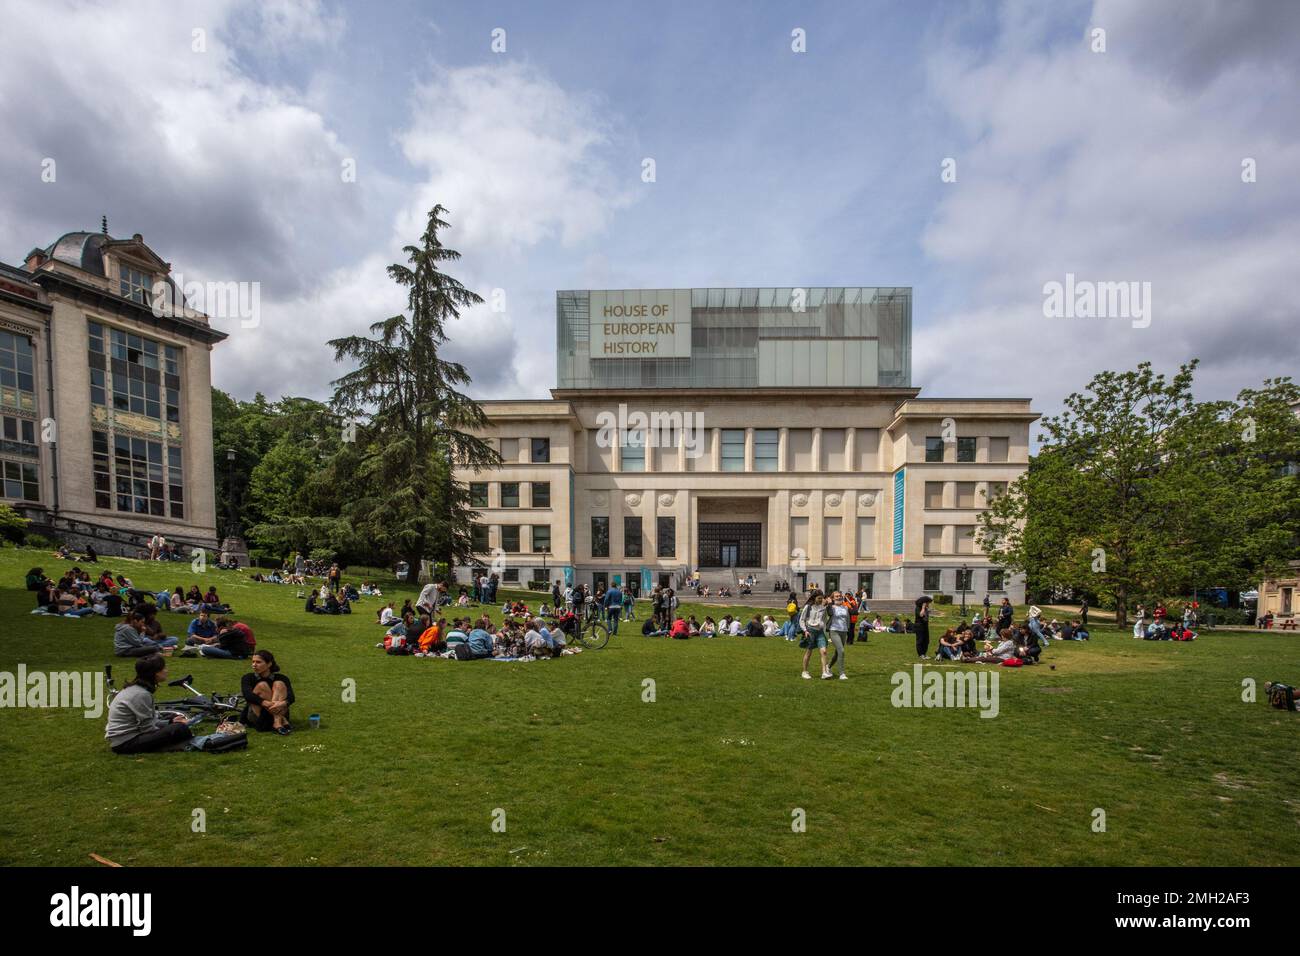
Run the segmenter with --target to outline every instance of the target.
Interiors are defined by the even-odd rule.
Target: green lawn
[[[528,664],[391,658],[376,649],[375,598],[350,617],[306,616],[293,587],[255,584],[236,572],[207,574],[295,680],[298,732],[286,738],[258,735],[242,753],[115,757],[103,741],[103,723],[69,710],[0,710],[0,771],[6,786],[0,818],[0,864],[82,865],[93,852],[123,864],[967,864],[1292,864],[1300,848],[1300,715],[1271,710],[1261,697],[1266,678],[1300,684],[1300,636],[1216,632],[1191,645],[1139,642],[1117,631],[1098,629],[1090,643],[1051,646],[1040,667],[1000,672],[1000,716],[982,720],[975,710],[893,708],[890,675],[914,664],[911,636],[883,635],[849,649],[849,682],[799,680],[799,651],[781,639],[646,640],[630,627],[604,651]],[[112,621],[33,617],[22,574],[34,564],[56,577],[63,563],[43,552],[0,550],[0,670],[99,670],[110,661],[125,679],[132,662],[110,657]],[[171,674],[193,673],[201,690],[233,692],[247,663],[175,658]],[[189,566],[109,559],[107,565],[154,589],[193,582]],[[1241,702],[1241,681],[1250,676],[1261,684],[1260,702]],[[191,832],[192,809],[206,810],[207,833]],[[1106,833],[1092,832],[1094,807],[1106,811]],[[356,681],[356,703],[341,702],[344,680]],[[806,832],[791,831],[794,809],[806,810]],[[655,680],[656,701],[641,700],[646,678]],[[495,809],[505,810],[506,832],[492,830]],[[303,719],[314,710],[325,726],[310,732]]]

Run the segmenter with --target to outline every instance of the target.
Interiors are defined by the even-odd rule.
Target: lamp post
[[[235,499],[235,487],[234,483],[236,452],[235,448],[226,448],[226,455],[228,470],[228,498],[229,514],[226,538],[220,543],[220,556],[223,562],[233,561],[242,567],[248,566],[249,561],[246,544],[240,535]]]
[[[963,620],[965,619],[967,612],[966,594],[969,574],[967,565],[963,563],[961,571],[961,612]]]
[[[541,550],[543,565],[543,580],[549,585],[549,574],[547,566],[547,559],[549,551],[549,545],[545,545]]]

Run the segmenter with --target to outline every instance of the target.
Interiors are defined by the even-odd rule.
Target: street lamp
[[[234,481],[234,471],[236,456],[236,450],[228,447],[226,454],[228,465],[228,504],[229,508],[228,527],[227,537],[234,537],[238,532],[236,515]]]
[[[961,614],[964,621],[967,611],[966,594],[969,574],[967,565],[963,563],[961,573]]]
[[[549,574],[547,566],[547,558],[549,551],[549,545],[545,545],[541,550],[543,565],[543,580],[549,584]]]

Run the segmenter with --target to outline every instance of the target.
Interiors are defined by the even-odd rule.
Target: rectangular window
[[[30,420],[7,416],[2,417],[2,441],[0,441],[0,453],[28,458],[39,458],[39,448],[36,442],[36,423]]]
[[[986,492],[987,502],[991,504],[994,501],[1000,496],[1006,492],[1007,486],[1007,482],[1003,481],[995,482],[992,481],[988,483]]]
[[[745,431],[741,429],[723,429],[721,435],[721,471],[744,471],[745,459]]]
[[[93,480],[96,508],[112,509],[112,489],[108,437],[106,432],[94,431],[92,435],[92,454]]]
[[[517,583],[519,580],[519,568],[506,568],[503,572],[502,581],[508,583]]]
[[[489,530],[486,525],[476,524],[471,527],[471,548],[476,553],[483,553],[489,551]]]
[[[828,560],[839,560],[842,556],[842,519],[838,517],[824,519],[823,556]]]
[[[532,549],[534,553],[548,553],[551,549],[551,529],[549,525],[535,525],[531,527],[531,539]]]
[[[172,518],[183,519],[185,514],[183,483],[182,450],[179,446],[167,446],[167,465],[168,487],[169,513]]]
[[[923,590],[927,592],[937,592],[941,590],[942,571],[939,569],[928,569],[923,571]]]
[[[550,438],[531,438],[531,461],[534,463],[550,463]]]
[[[625,433],[621,454],[621,470],[625,472],[645,472],[645,434],[638,430],[630,430]]]
[[[779,429],[756,429],[754,433],[754,470],[764,472],[775,472],[779,470],[778,454],[779,450]]]
[[[549,508],[551,505],[550,486],[550,482],[532,482],[530,487],[531,489],[531,506],[535,508]]]
[[[127,512],[161,517],[167,513],[164,489],[166,485],[164,459],[164,446],[160,443],[123,435],[114,435],[112,464],[117,510]]]
[[[976,482],[955,482],[956,494],[956,508],[972,509],[976,507]]]
[[[124,297],[145,305],[149,305],[153,282],[151,276],[124,264],[120,264],[119,273],[120,280],[119,284],[120,294]]]
[[[519,438],[500,438],[500,454],[503,462],[510,463],[518,462],[519,458]]]
[[[675,516],[659,516],[656,522],[657,538],[656,545],[658,558],[674,558],[676,554],[675,529]]]
[[[977,439],[973,437],[957,438],[957,462],[976,462],[976,457]]]
[[[88,326],[88,359],[90,376],[90,397],[92,405],[105,406],[111,401],[113,409],[176,424],[180,424],[180,403],[179,350],[136,334],[90,322]]]
[[[858,575],[858,588],[860,592],[865,590],[865,597],[869,599],[873,598],[874,582],[874,574],[871,572],[860,572]]]
[[[487,482],[470,482],[469,489],[470,506],[475,509],[488,507],[488,492],[489,486]]]
[[[876,523],[874,517],[858,517],[857,522],[857,540],[856,545],[858,558],[871,558],[875,556],[876,550]]]
[[[989,440],[989,462],[1004,463],[1009,461],[1009,438],[1005,437],[991,437]]]
[[[848,463],[846,455],[846,430],[823,428],[821,435],[821,453],[823,461],[823,470],[830,472],[840,472],[848,470]]]
[[[34,379],[35,355],[31,338],[0,329],[0,401],[11,407],[34,411],[36,407]]]
[[[4,497],[28,501],[39,501],[39,484],[37,467],[34,463],[7,461],[3,465]]]
[[[972,554],[976,552],[974,535],[976,529],[974,525],[958,525],[954,527],[955,533],[956,553],[961,554]]]
[[[610,550],[609,535],[609,517],[591,517],[591,554],[593,558],[602,557],[609,557]]]
[[[520,552],[520,526],[516,525],[502,525],[500,529],[501,533],[501,547],[504,552],[509,553],[516,553]]]
[[[925,440],[925,462],[942,462],[944,459],[944,453],[945,443],[942,437],[927,437]]]
[[[640,516],[624,516],[624,557],[642,557],[642,520]]]
[[[817,470],[812,454],[812,446],[813,434],[811,429],[805,428],[792,428],[787,431],[788,452],[791,470],[799,472]]]
[[[1001,591],[1005,590],[1005,572],[1000,569],[989,569],[987,573],[987,589],[990,591]]]
[[[966,569],[960,569],[956,571],[956,581],[955,590],[958,592],[968,592],[972,591],[973,571]]]
[[[933,482],[927,481],[925,484],[925,508],[931,510],[943,508],[943,502],[944,482]]]
[[[942,553],[942,544],[943,526],[939,525],[925,525],[923,529],[923,553],[928,555]]]
[[[501,502],[499,507],[506,508],[520,508],[520,483],[516,482],[503,482],[500,486]]]

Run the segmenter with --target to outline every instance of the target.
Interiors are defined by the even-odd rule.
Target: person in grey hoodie
[[[117,625],[114,630],[114,652],[116,656],[129,657],[139,657],[160,652],[164,648],[175,647],[179,640],[175,637],[167,637],[159,641],[143,635],[140,630],[142,620],[139,613],[132,611],[125,620]]]
[[[157,686],[167,679],[166,662],[160,654],[154,653],[137,659],[135,667],[137,677],[115,696],[109,708],[105,736],[113,752],[124,755],[141,753],[176,747],[191,738],[191,730],[182,716],[169,721],[158,717],[155,711],[153,694]]]

